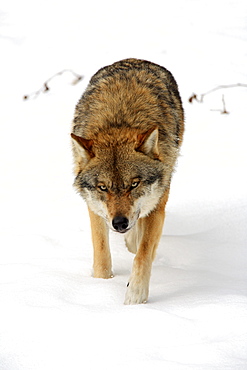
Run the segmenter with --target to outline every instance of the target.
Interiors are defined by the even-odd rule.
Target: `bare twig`
[[[225,101],[224,96],[225,95],[222,95],[222,99],[223,109],[211,109],[211,111],[218,111],[222,113],[223,114],[229,114],[229,113],[226,109]]]
[[[226,110],[225,99],[223,94],[222,97],[223,109],[221,113],[224,114],[228,114],[230,113]]]
[[[194,100],[200,103],[203,103],[204,99],[205,96],[214,92],[218,90],[230,88],[241,87],[247,87],[247,84],[237,83],[238,84],[225,85],[221,85],[214,88],[204,93],[199,95],[194,93],[191,96],[188,100],[191,104]],[[226,109],[224,95],[222,95],[223,110],[216,110],[219,111],[223,114],[227,114],[229,113]]]
[[[25,100],[32,98],[35,98],[42,93],[48,92],[50,89],[50,87],[48,85],[52,79],[53,79],[56,77],[68,72],[72,74],[75,78],[72,82],[73,85],[77,84],[79,81],[83,79],[83,76],[76,73],[73,70],[69,69],[65,69],[57,73],[45,81],[41,88],[35,92],[28,94],[30,95],[26,95],[22,98]]]

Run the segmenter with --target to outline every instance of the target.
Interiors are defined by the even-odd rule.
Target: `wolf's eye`
[[[99,190],[106,192],[108,190],[106,186],[104,185],[100,185],[98,186]]]
[[[139,185],[140,181],[133,181],[133,183],[131,185],[131,190],[135,188]]]

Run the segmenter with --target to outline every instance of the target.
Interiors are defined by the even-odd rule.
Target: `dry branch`
[[[214,92],[218,90],[230,88],[241,87],[247,87],[247,84],[237,83],[238,84],[225,85],[221,85],[209,90],[209,91],[206,92],[199,95],[194,93],[191,96],[188,100],[191,104],[194,100],[200,103],[203,103],[204,99],[205,96]],[[216,110],[219,111],[223,114],[226,114],[230,113],[226,110],[224,95],[222,95],[222,99],[223,109],[221,110]]]
[[[50,81],[56,77],[68,72],[72,74],[75,77],[73,81],[72,82],[73,85],[77,84],[80,80],[82,80],[84,76],[78,74],[73,71],[74,70],[69,69],[65,69],[57,73],[45,81],[40,89],[34,92],[24,96],[23,99],[26,100],[31,98],[35,98],[42,93],[44,93],[50,91],[50,88],[48,84],[50,83]]]
[[[225,98],[224,100],[224,95],[222,95],[222,101],[223,109],[211,109],[211,111],[218,111],[222,113],[223,114],[229,114],[229,113],[226,109]]]

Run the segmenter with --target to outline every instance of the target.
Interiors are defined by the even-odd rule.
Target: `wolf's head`
[[[165,189],[166,183],[169,179],[165,178],[165,167],[159,152],[158,137],[158,129],[154,127],[142,134],[138,130],[128,129],[112,129],[106,132],[99,132],[90,139],[86,139],[72,133],[73,145],[76,161],[76,176],[74,185],[85,200],[92,211],[104,218],[111,229],[123,233],[127,231],[133,227],[139,217],[143,217],[150,213],[156,206]]]

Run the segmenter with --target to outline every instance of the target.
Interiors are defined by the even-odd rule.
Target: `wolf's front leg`
[[[145,262],[140,260],[139,260],[135,256],[132,273],[128,281],[124,304],[129,305],[138,304],[147,302],[149,293],[149,283],[151,271],[152,261],[148,257]]]
[[[94,251],[94,262],[93,266],[94,272],[94,277],[99,278],[103,278],[105,279],[113,277],[112,269],[111,256],[109,246],[109,232],[108,227],[105,222],[103,218],[97,215],[89,209],[89,213],[91,224],[91,229],[92,239]]]
[[[164,219],[164,210],[155,210],[148,216],[139,220],[138,223],[139,223],[138,227],[142,228],[142,236],[140,244],[138,250],[134,259],[133,267],[132,271],[127,288],[125,299],[125,304],[135,304],[144,303],[147,301],[149,292],[149,284],[151,272],[152,264],[153,260],[155,256],[155,252],[159,242],[161,236]]]
[[[138,233],[141,237],[140,243],[134,260],[132,272],[127,288],[124,304],[135,304],[144,303],[147,301],[149,292],[149,286],[152,264],[155,254],[162,232],[165,214],[164,208],[168,197],[168,193],[166,193],[157,208],[152,213],[146,217],[138,220]]]

